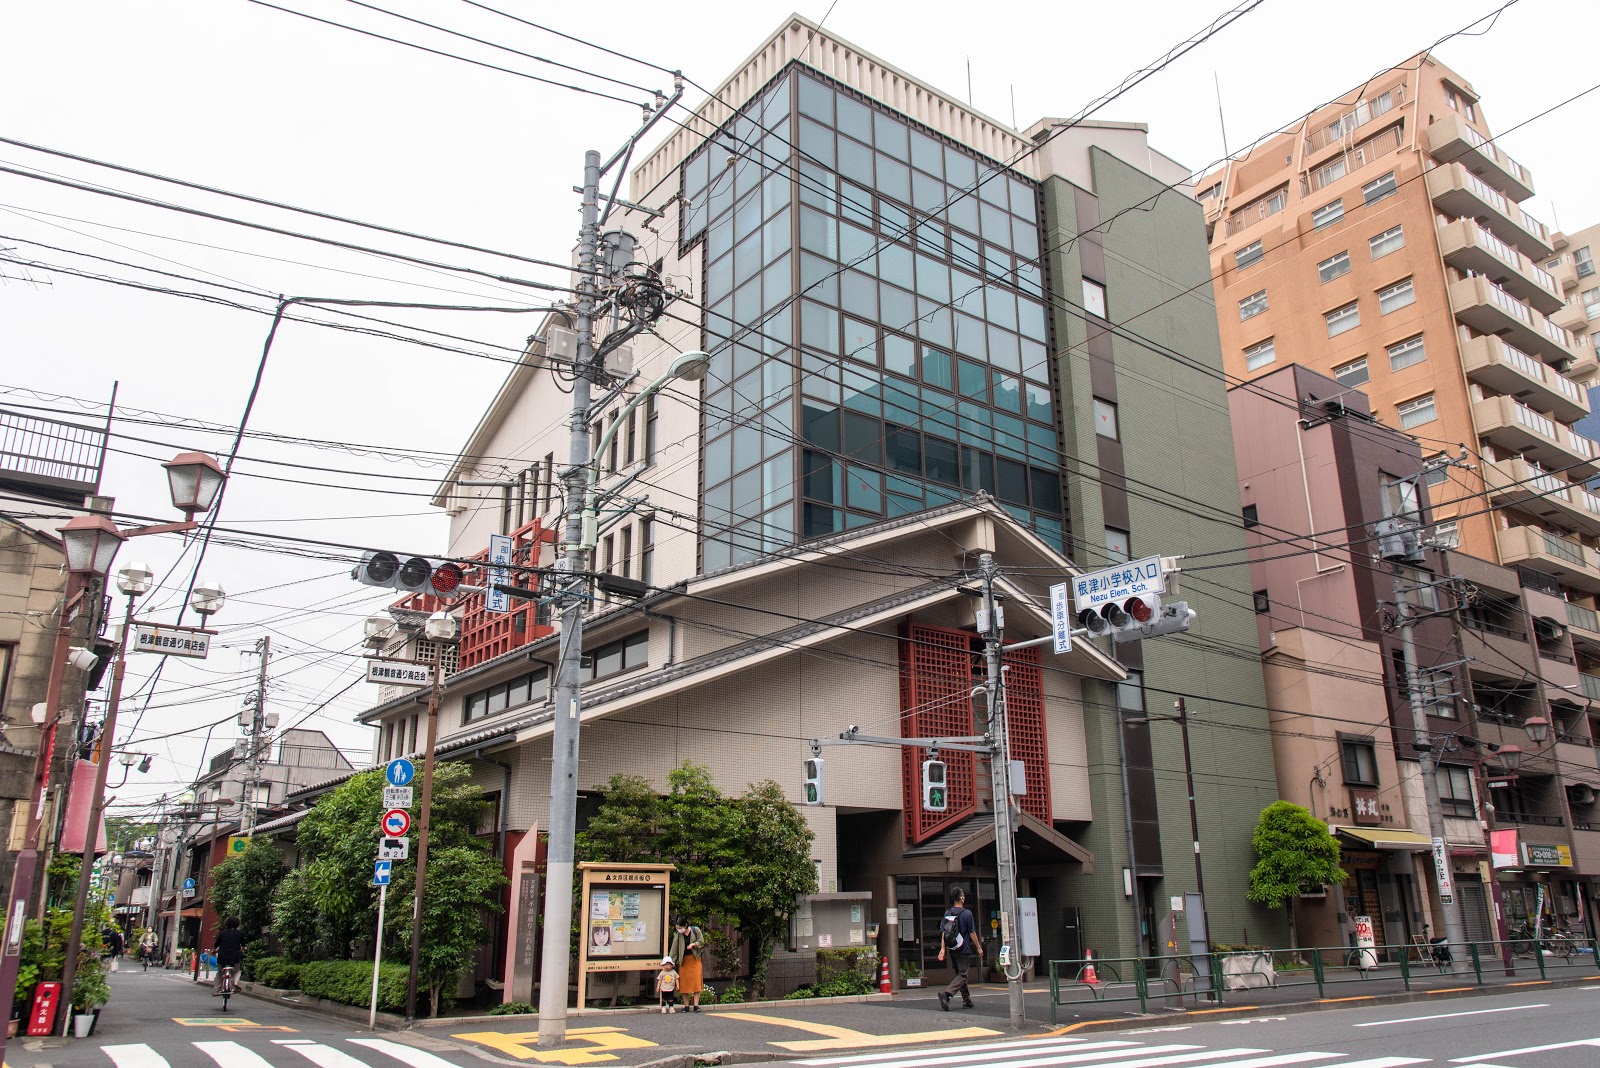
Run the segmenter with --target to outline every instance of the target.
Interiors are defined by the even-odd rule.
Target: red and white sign
[[[385,812],[383,816],[381,826],[384,833],[390,837],[399,837],[404,835],[408,832],[410,825],[410,818],[408,812],[404,809],[395,808]]]
[[[61,984],[54,982],[44,982],[37,985],[32,1006],[29,1013],[28,1036],[48,1036],[53,1033],[56,1010]]]

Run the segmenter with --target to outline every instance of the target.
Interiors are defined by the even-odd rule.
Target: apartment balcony
[[[1592,702],[1600,702],[1600,677],[1586,672],[1580,672],[1580,688],[1586,699]],[[1600,623],[1596,620],[1594,611],[1590,609],[1582,609],[1589,614],[1588,625],[1592,628],[1600,627]],[[1589,634],[1593,636],[1591,640],[1600,641],[1600,630],[1590,629]],[[1580,607],[1568,604],[1570,615],[1570,609]]]
[[[1460,219],[1439,226],[1441,253],[1448,264],[1464,272],[1486,276],[1502,288],[1538,311],[1549,315],[1566,306],[1554,278],[1517,249],[1472,219]]]
[[[1452,282],[1449,288],[1450,304],[1457,318],[1480,333],[1498,335],[1517,348],[1546,362],[1564,366],[1577,361],[1582,351],[1569,332],[1550,321],[1547,317],[1484,277],[1469,277]]]
[[[1572,256],[1563,254],[1557,266],[1550,272],[1562,292],[1575,288],[1579,281],[1576,265]]]
[[[1497,543],[1502,565],[1524,564],[1537,571],[1552,575],[1568,585],[1586,592],[1600,592],[1600,561],[1594,551],[1576,542],[1533,526],[1519,526],[1497,531]]]
[[[1543,223],[1524,212],[1518,205],[1459,163],[1450,163],[1426,172],[1425,181],[1432,203],[1449,216],[1475,218],[1502,240],[1515,245],[1529,255],[1540,258],[1548,258],[1553,250],[1551,233]]]
[[[1586,391],[1556,370],[1498,337],[1486,335],[1469,339],[1461,348],[1463,367],[1469,379],[1483,383],[1498,392],[1509,395],[1563,423],[1571,423],[1589,414],[1590,406]]]
[[[1469,620],[1464,622],[1460,632],[1462,654],[1469,659],[1468,670],[1475,681],[1504,680],[1515,683],[1525,677],[1530,652],[1527,636],[1507,629]]]
[[[1548,471],[1562,471],[1577,477],[1588,477],[1600,473],[1600,446],[1512,397],[1500,396],[1476,401],[1473,406],[1474,423],[1479,436],[1534,461]]]
[[[1569,631],[1576,645],[1583,647],[1583,651],[1593,655],[1600,655],[1600,614],[1588,607],[1568,602],[1566,606]],[[1586,696],[1591,700],[1600,701],[1600,677],[1586,672],[1580,672],[1580,684]]]
[[[1535,194],[1532,173],[1474,129],[1458,114],[1449,114],[1437,120],[1426,129],[1427,149],[1440,163],[1458,161],[1516,202],[1524,201]]]
[[[1573,528],[1600,537],[1600,498],[1583,487],[1548,472],[1521,458],[1504,461],[1484,463],[1482,470],[1491,503],[1497,506],[1509,506],[1539,516],[1557,526]]]
[[[1571,303],[1564,302],[1560,308],[1546,313],[1552,322],[1570,332],[1585,328],[1588,320],[1582,302],[1575,297]]]

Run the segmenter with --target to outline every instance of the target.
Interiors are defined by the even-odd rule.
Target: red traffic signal
[[[1133,597],[1124,602],[1123,609],[1126,613],[1135,623],[1143,624],[1150,622],[1155,617],[1155,606],[1151,603],[1153,598],[1149,599],[1138,597]]]

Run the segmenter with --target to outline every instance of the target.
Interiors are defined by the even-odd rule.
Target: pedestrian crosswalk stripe
[[[1429,1063],[1429,1058],[1395,1057],[1381,1057],[1353,1062],[1341,1062],[1336,1068],[1401,1068],[1405,1066]],[[1495,1066],[1484,1066],[1484,1068],[1495,1068]]]
[[[101,1048],[118,1068],[168,1068],[167,1062],[148,1045],[142,1044],[108,1045]]]
[[[937,1047],[911,1052],[903,1051],[884,1053],[809,1059],[797,1063],[808,1066],[859,1065],[865,1068],[891,1068],[895,1065],[932,1065],[980,1062],[1018,1056],[1034,1056],[1049,1052],[1085,1051],[1110,1048],[1139,1047],[1140,1043],[1129,1040],[1114,1040],[1090,1042],[1081,1037],[1004,1043],[980,1043]]]
[[[192,1044],[208,1056],[221,1068],[272,1068],[271,1064],[257,1053],[234,1041],[197,1041]],[[160,1062],[159,1068],[167,1068],[164,1060]]]
[[[293,1050],[322,1068],[369,1068],[365,1063],[338,1049],[318,1043],[285,1045],[285,1048]]]
[[[351,1043],[367,1047],[390,1056],[414,1068],[458,1068],[453,1063],[426,1051],[385,1039],[350,1039]]]

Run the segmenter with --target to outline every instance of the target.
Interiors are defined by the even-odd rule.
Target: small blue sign
[[[391,860],[378,860],[374,862],[373,886],[385,886],[390,882],[391,872]]]
[[[403,758],[398,758],[389,762],[386,768],[386,779],[389,785],[396,787],[403,787],[409,785],[415,776],[414,766],[410,760]]]
[[[185,878],[183,885],[183,889],[188,890],[194,890],[196,887],[196,881],[192,878]]]

